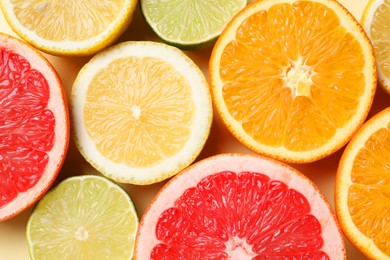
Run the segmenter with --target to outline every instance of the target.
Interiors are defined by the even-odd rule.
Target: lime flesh
[[[138,218],[133,204],[128,194],[119,186],[103,177],[93,175],[72,177],[62,182],[51,191],[47,193],[37,205],[29,219],[27,226],[27,238],[31,259],[56,259],[60,256],[64,259],[131,259],[133,254],[133,248],[136,231],[138,227]]]
[[[217,38],[231,18],[247,4],[247,0],[169,0],[165,1],[147,0],[141,0],[141,10],[147,22],[153,30],[161,39],[170,44],[185,49],[199,49],[207,46]]]

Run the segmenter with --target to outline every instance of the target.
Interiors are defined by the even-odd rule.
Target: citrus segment
[[[176,176],[160,190],[143,215],[137,235],[134,258],[139,259],[264,259],[269,258],[328,259],[345,257],[343,239],[332,210],[317,188],[305,177],[293,169],[276,161],[252,155],[224,154],[208,158],[189,167]]]
[[[213,50],[209,66],[211,82],[211,90],[217,110],[230,131],[245,145],[257,152],[291,162],[311,162],[327,156],[344,145],[364,120],[371,106],[376,86],[375,66],[372,48],[368,39],[357,22],[341,5],[334,1],[325,0],[311,1],[281,0],[277,1],[258,1],[249,5],[231,21],[218,40]]]
[[[157,182],[173,175],[188,165],[197,157],[207,138],[210,129],[212,114],[211,100],[206,81],[202,73],[193,62],[177,49],[164,44],[147,42],[125,42],[95,56],[80,72],[74,85],[72,96],[73,116],[75,123],[75,138],[81,152],[91,164],[104,174],[118,181],[142,184]]]
[[[390,22],[390,1],[386,0],[370,0],[367,5],[363,13],[362,19],[362,23],[366,31],[372,42],[375,51],[380,85],[390,94],[390,68],[389,64],[390,58],[390,46],[389,48],[390,36],[388,26]]]
[[[335,201],[337,213],[342,227],[348,239],[360,250],[369,257],[374,259],[390,259],[390,232],[390,213],[388,209],[390,202],[390,196],[389,192],[390,184],[390,164],[388,160],[390,153],[390,109],[389,107],[372,118],[361,128],[348,145],[342,156],[337,174],[335,192]]]
[[[5,34],[0,34],[0,144],[0,221],[12,217],[35,202],[49,187],[56,177],[65,157],[69,140],[69,122],[66,100],[62,84],[56,72],[43,56],[23,42]]]
[[[129,196],[121,187],[102,177],[96,176],[78,176],[66,179],[46,194],[39,202],[29,218],[27,226],[27,241],[32,259],[52,259],[60,256],[65,259],[131,259],[133,254],[133,248],[135,236],[138,225],[138,218],[133,204]]]
[[[203,1],[181,0],[155,1],[157,0],[140,0],[140,6],[146,21],[157,35],[163,40],[168,43],[179,47],[188,49],[195,48],[202,48],[214,42],[231,18],[247,4],[247,0],[219,0]]]
[[[73,0],[64,2],[58,1],[51,1],[37,0],[31,1],[9,0],[1,1],[1,5],[5,18],[16,33],[39,49],[53,54],[62,55],[87,55],[95,53],[100,50],[109,45],[121,35],[130,23],[137,4],[136,0],[118,0],[106,2],[98,1],[92,1],[82,2]]]

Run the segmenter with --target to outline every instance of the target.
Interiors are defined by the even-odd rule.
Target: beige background
[[[27,220],[31,212],[31,208],[10,220],[0,223],[0,260],[20,260],[29,259],[28,251],[25,236],[25,229]],[[340,151],[333,155],[317,162],[306,165],[291,165],[313,180],[324,194],[332,206],[334,205],[333,200],[333,192],[336,167],[342,151]],[[250,152],[231,136],[219,120],[216,114],[213,124],[210,136],[203,151],[197,160],[213,155],[226,152]],[[57,70],[62,79],[68,95],[69,96],[72,84],[79,70],[91,57],[75,58],[64,58],[46,55]],[[98,174],[81,156],[71,141],[68,155],[56,183],[69,176],[91,173]],[[139,187],[131,185],[122,185],[131,196],[134,202],[140,217],[148,204],[165,182],[145,187]],[[124,34],[118,41],[133,40],[148,40],[159,41],[149,28],[148,28],[140,14],[139,9],[137,9],[133,22]],[[186,51],[187,54],[199,65],[206,75],[209,56],[212,48],[196,51]],[[368,0],[339,0],[359,21],[365,5]],[[389,96],[383,90],[379,89],[378,90],[370,116],[382,109],[388,104]],[[347,249],[348,259],[355,260],[366,259],[352,246],[347,242]],[[0,12],[0,32],[4,32],[15,36],[7,24]]]

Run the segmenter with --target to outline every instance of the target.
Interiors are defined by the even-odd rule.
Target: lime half
[[[39,201],[29,219],[27,226],[27,241],[32,259],[70,259],[131,259],[133,255],[134,238],[138,227],[138,217],[130,197],[120,186],[103,177],[90,175],[67,178],[49,192]]]
[[[192,0],[141,0],[140,4],[142,12],[147,22],[158,37],[167,43],[183,49],[197,49],[205,47],[212,44],[235,14],[236,14],[247,4],[247,0],[200,0],[196,1]]]

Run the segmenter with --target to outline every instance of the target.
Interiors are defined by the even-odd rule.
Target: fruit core
[[[246,145],[260,152],[268,152],[277,157],[299,162],[315,160],[333,151],[341,142],[338,136],[346,138],[350,128],[358,116],[360,110],[369,103],[365,104],[368,88],[374,87],[366,68],[370,67],[368,57],[364,54],[367,50],[354,33],[355,29],[344,26],[343,18],[329,6],[315,1],[295,1],[291,4],[287,3],[272,4],[270,0],[265,4],[254,5],[250,11],[241,13],[240,19],[235,19],[227,29],[217,47],[221,52],[214,52],[215,68],[211,68],[212,75],[219,78],[212,89],[217,100],[217,105],[225,104],[221,113],[226,113],[226,123],[235,135]],[[308,155],[308,151],[313,151],[313,155]]]
[[[285,86],[291,89],[294,96],[310,96],[310,87],[313,83],[311,77],[313,73],[311,66],[306,66],[302,61],[301,57],[298,61],[292,62],[287,69],[283,78],[285,82]]]
[[[229,239],[230,240],[226,243],[226,247],[225,251],[227,255],[227,259],[241,259],[242,256],[255,257],[256,255],[257,254],[252,251],[252,246],[247,243],[245,239],[246,238],[235,237],[233,237]]]
[[[89,235],[89,232],[88,231],[85,227],[81,226],[76,230],[75,238],[79,240],[82,241],[88,240],[87,239]]]
[[[27,191],[35,185],[41,177],[47,166],[49,159],[48,153],[52,148],[54,144],[54,132],[55,120],[53,112],[47,108],[50,92],[48,84],[43,75],[37,70],[32,68],[29,62],[23,57],[5,48],[0,48],[0,208],[6,205],[16,198],[19,193]]]
[[[140,107],[136,106],[132,106],[131,108],[132,114],[133,117],[137,119],[139,119],[139,118],[141,115],[141,111]]]
[[[311,214],[311,208],[307,199],[300,192],[289,188],[284,182],[272,180],[264,174],[252,172],[220,172],[203,178],[195,187],[188,188],[175,202],[173,206],[167,209],[160,215],[154,231],[158,242],[151,251],[151,259],[178,259],[179,256],[185,259],[260,259],[274,257],[329,259],[328,255],[321,250],[324,243],[322,236],[322,228],[316,217]]]

